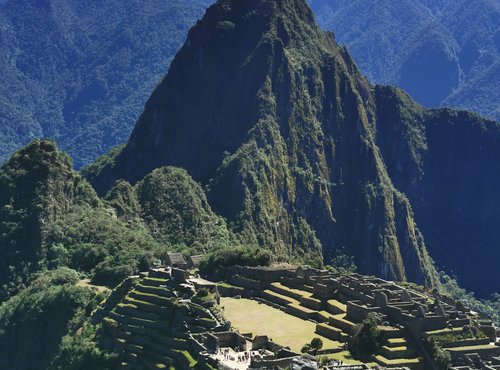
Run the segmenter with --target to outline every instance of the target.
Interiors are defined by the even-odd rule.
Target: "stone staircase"
[[[383,367],[392,368],[408,367],[409,369],[416,370],[424,370],[424,364],[422,359],[418,357],[417,353],[408,344],[407,340],[402,329],[392,327],[380,326],[379,329],[381,330],[382,334],[385,339],[385,343],[379,352],[375,357],[375,362]]]

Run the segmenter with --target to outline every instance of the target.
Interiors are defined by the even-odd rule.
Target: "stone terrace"
[[[379,365],[389,368],[407,367],[411,369],[424,369],[424,363],[431,364],[429,356],[423,348],[422,338],[450,332],[457,333],[473,323],[478,324],[476,315],[451,299],[437,294],[423,294],[419,291],[377,278],[357,274],[341,275],[306,267],[262,268],[234,267],[229,282],[219,289],[222,295],[240,295],[255,299],[303,319],[317,322],[316,331],[318,335],[340,342],[347,342],[356,328],[370,313],[376,313],[384,325],[379,326],[385,342],[380,352],[376,354],[375,360]],[[476,354],[484,361],[491,362],[494,357],[500,355],[500,347],[497,341],[495,329],[490,322],[478,322],[482,332],[490,333],[489,338],[471,338],[465,342],[444,343],[443,347],[450,352],[454,364],[462,364],[465,355]]]

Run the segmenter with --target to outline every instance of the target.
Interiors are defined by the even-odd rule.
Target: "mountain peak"
[[[103,193],[120,177],[135,183],[153,169],[167,165],[184,168],[196,180],[206,184],[211,207],[230,221],[245,243],[271,247],[279,258],[292,258],[320,264],[338,257],[353,256],[361,271],[399,280],[409,279],[432,284],[435,280],[434,269],[417,230],[404,221],[411,217],[411,208],[405,197],[394,189],[374,141],[376,108],[372,87],[358,71],[345,48],[339,47],[330,33],[322,32],[315,22],[313,14],[304,0],[235,0],[216,2],[190,31],[186,42],[176,56],[167,75],[151,96],[126,146],[109,165],[92,174],[95,186]]]
[[[300,73],[305,69],[320,69],[324,61],[328,66],[341,65],[343,69],[358,72],[346,50],[337,46],[331,33],[322,32],[315,22],[313,14],[304,0],[224,0],[212,5],[201,20],[190,30],[187,40],[174,59],[168,73],[151,97],[131,136],[127,146],[118,158],[117,166],[126,172],[125,176],[133,182],[138,181],[151,170],[166,164],[187,168],[194,178],[206,183],[222,161],[224,153],[232,153],[242,144],[248,132],[262,116],[273,110],[271,97],[286,92],[273,89],[279,79],[285,83],[284,89],[293,88],[285,85],[291,83],[290,67]],[[105,175],[95,181],[101,191],[113,184],[116,179]],[[179,137],[189,137],[190,142],[195,144],[186,145]],[[262,110],[263,104],[271,110],[267,113]],[[130,165],[134,162],[143,162],[138,166]],[[205,165],[198,165],[202,159]]]

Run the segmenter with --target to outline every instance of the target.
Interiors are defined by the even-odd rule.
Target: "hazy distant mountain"
[[[73,157],[77,168],[92,161],[99,155],[126,140],[150,93],[167,70],[170,60],[184,40],[188,27],[201,17],[211,0],[168,1],[152,0],[113,1],[39,0],[0,0],[5,3],[0,12],[0,162],[5,160],[11,152],[37,137],[53,137]],[[499,56],[500,42],[498,2],[485,0],[465,1],[428,1],[412,2],[408,0],[381,1],[311,0],[319,22],[326,28],[333,30],[341,43],[346,43],[363,72],[374,82],[395,84],[404,88],[418,101],[429,106],[448,105],[470,109],[494,118],[499,119]]]
[[[472,110],[495,119],[500,120],[500,92],[498,88],[500,79],[500,2],[493,0],[444,0],[440,1],[380,0],[375,1],[357,0],[310,0],[321,26],[334,32],[338,41],[347,45],[360,68],[374,82],[400,86],[407,91],[420,103],[429,107],[450,106]]]
[[[0,163],[14,150],[39,136],[55,138],[70,153],[78,167],[126,140],[150,93],[167,70],[171,59],[185,39],[188,28],[201,17],[210,0],[130,0],[126,1],[108,0],[7,0],[0,10]]]

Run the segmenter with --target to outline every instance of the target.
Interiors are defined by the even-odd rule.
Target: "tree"
[[[358,325],[349,345],[349,348],[352,354],[361,358],[371,358],[382,346],[381,332],[378,328],[375,315],[370,314],[363,322],[362,324]]]
[[[323,347],[323,341],[319,338],[316,337],[311,340],[311,342],[304,345],[301,350],[302,353],[307,353],[312,355],[316,355],[319,350]]]

